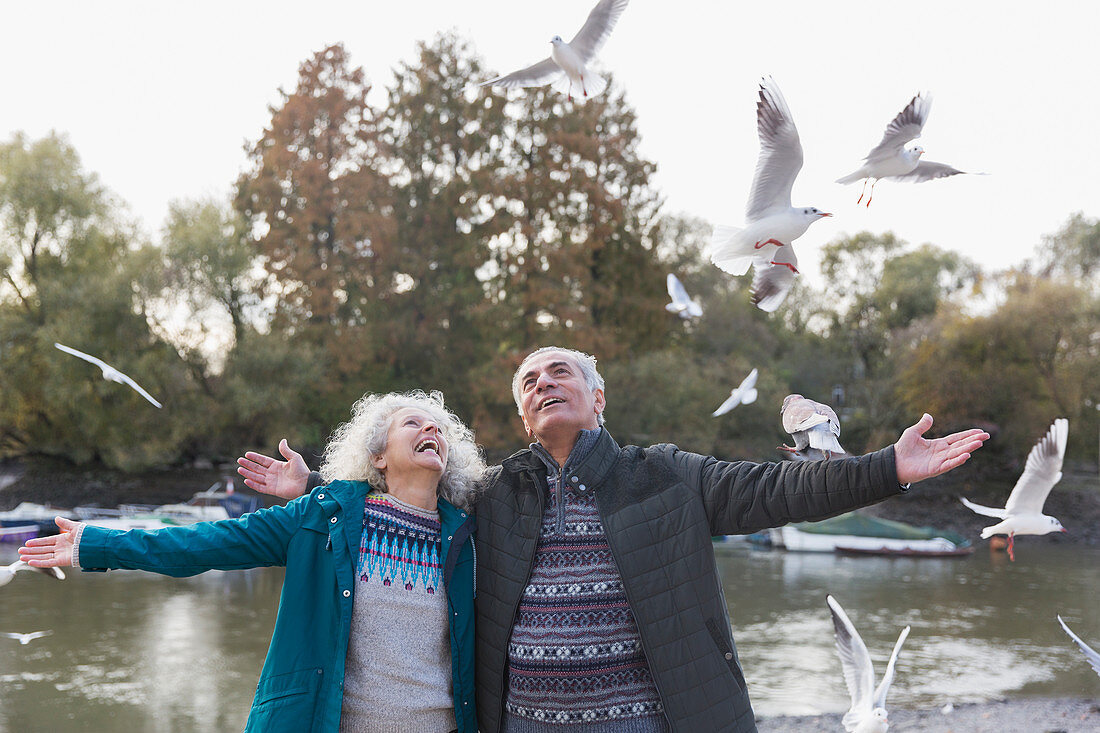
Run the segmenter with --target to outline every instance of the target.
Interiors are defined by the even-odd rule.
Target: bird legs
[[[753,247],[758,250],[770,244],[774,244],[778,247],[782,247],[786,245],[776,239],[772,238],[762,242],[758,240]]]
[[[771,265],[784,266],[788,267],[795,275],[799,274],[799,271],[793,264],[785,262],[781,262],[771,261],[770,263]]]
[[[873,196],[873,191],[878,179],[874,179],[871,183],[871,189],[867,199],[866,206],[869,207]],[[864,195],[867,191],[867,184],[870,178],[865,178],[864,181],[863,189],[859,198],[857,201],[857,206],[861,203]]]
[[[1009,532],[1008,538],[1007,553],[1011,561],[1015,562],[1014,561],[1014,532]]]

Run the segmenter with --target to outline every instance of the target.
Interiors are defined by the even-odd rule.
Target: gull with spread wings
[[[1014,535],[1043,535],[1053,532],[1066,532],[1059,520],[1042,513],[1044,503],[1051,490],[1062,478],[1062,464],[1068,436],[1068,419],[1060,418],[1055,420],[1049,430],[1032,449],[1028,456],[1024,471],[1014,487],[1003,509],[979,505],[962,498],[962,503],[978,514],[998,518],[1001,522],[983,529],[980,537],[985,540],[996,534],[1008,534],[1008,556],[1014,561]]]
[[[793,184],[803,164],[803,152],[798,133],[788,106],[776,83],[769,77],[760,82],[757,106],[757,122],[760,150],[745,216],[746,226],[742,228],[721,225],[714,228],[709,249],[710,259],[719,268],[732,275],[743,275],[753,266],[752,302],[762,310],[773,313],[783,301],[799,273],[792,242],[806,232],[812,223],[833,215],[812,207],[791,207],[791,193]]]
[[[910,631],[910,627],[906,626],[899,635],[883,676],[877,688],[874,687],[874,671],[871,657],[863,641],[839,603],[829,594],[827,601],[833,620],[838,654],[842,663],[845,680],[851,696],[851,707],[841,720],[847,733],[885,733],[888,728],[888,716],[885,706],[886,698],[894,677],[896,663],[902,646]]]
[[[8,638],[18,640],[22,646],[29,644],[32,640],[46,636],[53,632],[49,630],[44,631],[36,631],[27,633],[9,632],[0,632],[0,635]]]
[[[65,573],[59,568],[39,568],[33,567],[23,560],[18,560],[6,566],[0,566],[0,586],[4,586],[11,582],[16,572],[23,571],[33,571],[42,573],[59,580],[65,580]]]
[[[667,311],[678,315],[681,319],[686,320],[702,316],[702,309],[697,300],[691,299],[683,285],[674,274],[668,273],[666,280],[666,285],[671,301],[665,307]]]
[[[916,183],[966,173],[949,165],[920,159],[925,151],[918,145],[906,149],[906,144],[920,136],[929,114],[931,106],[931,96],[927,94],[916,94],[909,103],[888,125],[881,141],[867,155],[862,166],[854,172],[835,181],[842,184],[849,184],[862,179],[864,184],[857,206],[867,193],[867,182],[871,181],[871,189],[865,206],[870,206],[875,184],[881,179]]]
[[[156,407],[161,409],[162,405],[131,378],[98,358],[55,342],[55,347],[63,352],[68,353],[100,367],[104,379],[129,386]]]
[[[607,85],[606,79],[591,70],[590,66],[606,42],[629,0],[600,0],[590,13],[585,23],[577,34],[567,43],[558,34],[551,38],[551,56],[525,68],[483,82],[478,86],[495,86],[504,88],[535,87],[549,84],[558,91],[566,93],[572,102],[574,87],[579,89],[583,99],[602,93]]]
[[[717,417],[726,414],[736,407],[742,404],[750,404],[757,399],[758,393],[755,387],[758,376],[758,370],[754,367],[749,374],[737,387],[732,390],[730,395],[711,415]]]

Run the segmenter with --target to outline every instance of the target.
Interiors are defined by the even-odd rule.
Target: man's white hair
[[[560,352],[571,358],[578,366],[584,378],[587,387],[594,393],[597,389],[603,390],[605,385],[604,379],[597,370],[597,362],[594,356],[577,350],[555,346],[546,346],[533,351],[525,357],[515,372],[512,381],[512,393],[519,415],[523,417],[521,387],[521,379],[527,364],[536,357],[547,352]],[[596,415],[598,425],[604,425],[604,416],[602,411]]]
[[[337,428],[325,449],[320,472],[324,481],[345,480],[365,481],[375,488],[386,492],[385,477],[372,462],[372,458],[383,454],[387,446],[389,430],[396,412],[405,408],[419,409],[427,413],[436,423],[448,446],[447,463],[437,489],[437,494],[456,506],[469,510],[476,499],[477,483],[484,473],[486,466],[471,429],[445,407],[443,393],[433,390],[430,394],[417,390],[404,393],[367,394],[352,406],[352,419]]]

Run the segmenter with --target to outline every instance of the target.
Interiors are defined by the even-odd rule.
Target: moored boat
[[[852,512],[819,522],[790,524],[770,531],[773,545],[793,551],[808,552],[836,552],[858,555],[866,554],[941,557],[972,554],[973,548],[968,540],[954,532],[928,527],[918,527],[904,523]]]

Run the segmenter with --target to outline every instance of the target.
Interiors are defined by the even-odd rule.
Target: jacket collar
[[[618,459],[621,449],[605,428],[601,429],[595,444],[585,458],[576,465],[571,465],[569,472],[562,477],[563,481],[581,493],[596,488],[605,480]],[[544,472],[547,466],[529,447],[514,454],[502,462],[502,468],[511,473],[537,471]]]

